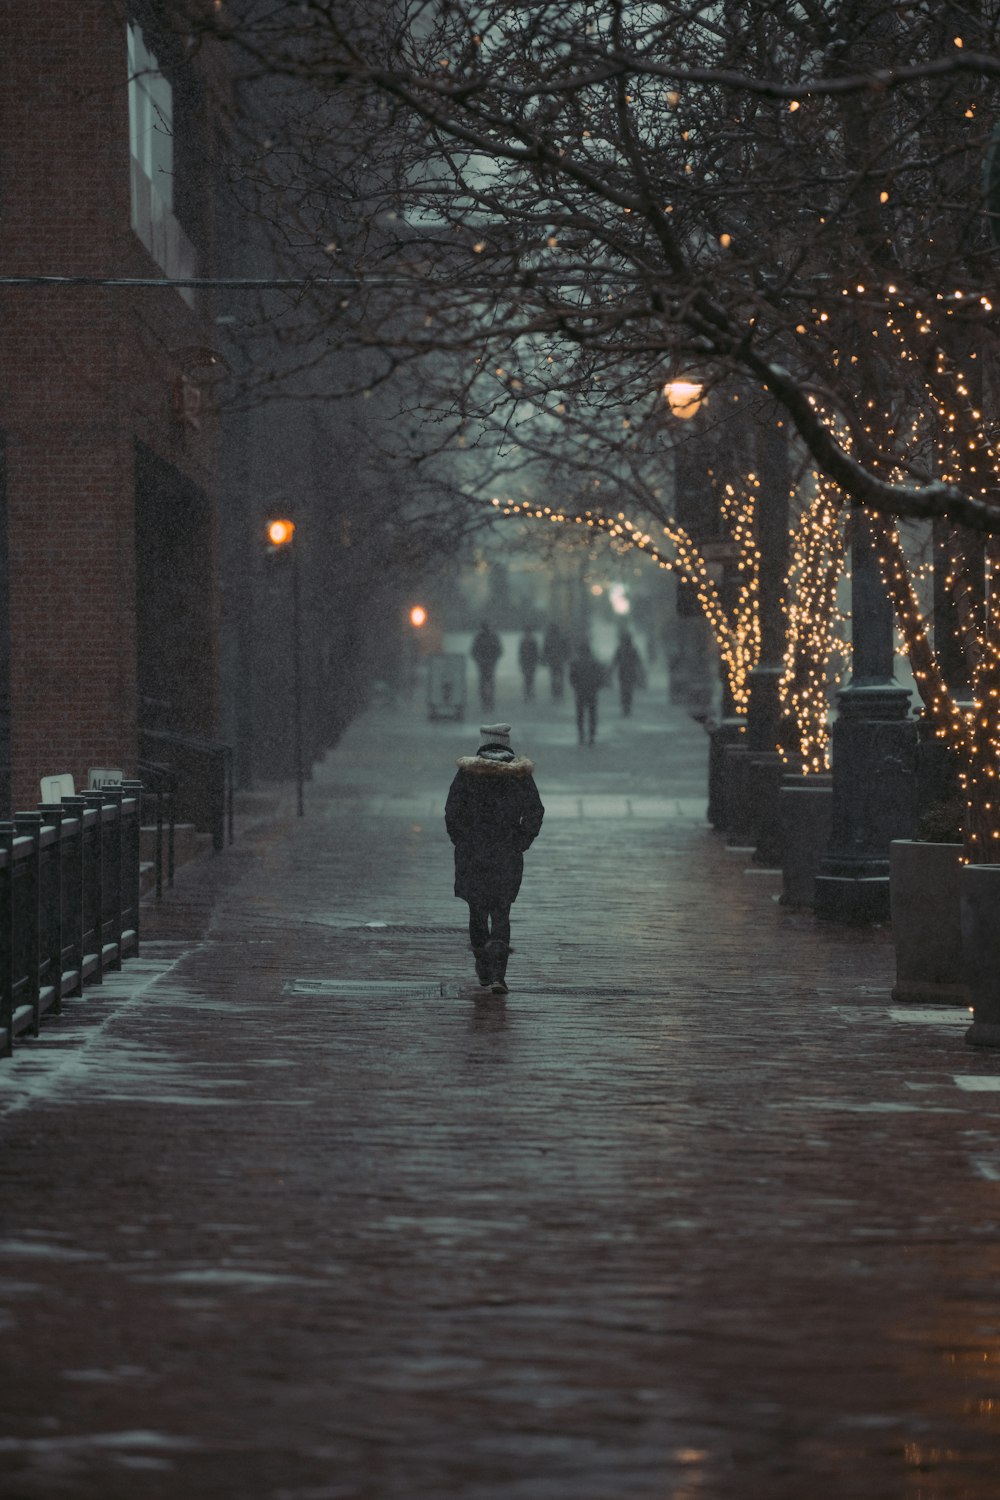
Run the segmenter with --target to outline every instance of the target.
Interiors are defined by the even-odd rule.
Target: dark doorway
[[[9,563],[6,446],[4,434],[0,432],[0,816],[9,818],[12,811],[11,772],[11,710],[10,677]]]
[[[192,481],[141,443],[136,444],[135,480],[138,687],[141,727],[210,736],[214,731],[214,588],[211,508],[206,494]]]

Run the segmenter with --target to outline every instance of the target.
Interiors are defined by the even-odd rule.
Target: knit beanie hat
[[[500,723],[499,724],[481,725],[479,730],[481,746],[490,746],[511,749],[511,725]]]

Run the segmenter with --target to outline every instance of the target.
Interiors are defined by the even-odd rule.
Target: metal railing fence
[[[226,843],[233,843],[233,747],[227,743],[169,731],[142,728],[140,732],[140,749],[144,763],[154,763],[174,774],[175,780],[173,795],[174,812],[178,822],[191,821],[197,828],[211,832],[213,849],[220,852]]]
[[[120,969],[123,959],[139,952],[140,840],[143,782],[126,780],[118,787],[83,793],[0,822],[0,1056],[9,1056],[16,1042],[37,1035],[44,1016],[59,1013],[64,998],[82,993],[85,984],[101,983],[105,969]]]
[[[166,883],[168,888],[173,886],[175,867],[175,834],[178,781],[177,775],[170,767],[158,762],[140,761],[137,768],[143,787],[142,802],[144,827],[147,813],[151,807],[155,832],[154,851],[155,881],[155,894],[158,901],[162,899],[164,879],[164,853],[166,857]]]

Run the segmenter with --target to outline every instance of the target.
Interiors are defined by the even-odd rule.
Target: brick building
[[[149,716],[178,730],[211,735],[217,723],[213,432],[198,408],[202,383],[212,376],[212,325],[197,293],[172,287],[32,286],[0,287],[0,809],[35,806],[42,774],[70,771],[80,785],[91,765],[118,765],[134,773],[140,723]],[[191,61],[154,0],[5,0],[0,61],[0,266],[6,275],[156,278],[203,274],[211,262],[211,57]]]

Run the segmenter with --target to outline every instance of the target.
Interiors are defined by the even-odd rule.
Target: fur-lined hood
[[[509,761],[492,760],[477,755],[460,757],[457,762],[458,769],[463,772],[479,775],[493,775],[527,777],[533,775],[534,763],[526,757],[518,755]]]

